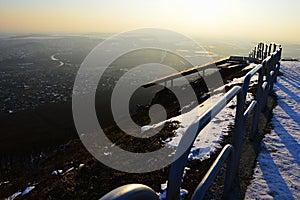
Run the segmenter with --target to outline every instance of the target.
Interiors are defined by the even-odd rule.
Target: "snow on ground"
[[[161,189],[163,190],[162,194],[158,193],[159,197],[160,200],[163,200],[167,198],[167,184],[169,182],[167,182],[163,184],[161,184]],[[182,198],[188,194],[188,191],[184,189],[180,189],[180,195]]]
[[[202,160],[208,157],[219,148],[221,148],[220,144],[223,138],[227,134],[228,126],[229,124],[234,122],[235,108],[235,99],[230,102],[228,107],[223,110],[203,129],[196,139],[194,143],[189,156],[189,160],[198,159]],[[180,127],[176,131],[175,137],[171,138],[167,141],[167,145],[171,147],[177,147],[182,137],[185,133],[189,126],[194,122],[198,121],[202,115],[206,111],[215,103],[221,98],[221,95],[217,95],[211,98],[210,98],[202,104],[198,106],[189,112],[176,117],[170,119],[170,121],[180,121]]]
[[[2,181],[4,182],[0,182],[0,186],[4,185],[9,183],[9,181]]]
[[[230,125],[234,124],[234,120],[236,109],[236,98],[234,98],[218,113],[204,129],[200,132],[195,141],[193,145],[188,159],[191,160],[199,159],[200,160],[204,160],[208,158],[216,151],[222,147],[221,144],[223,139],[228,133]],[[175,136],[166,140],[166,144],[170,147],[177,147],[182,137],[185,133],[189,126],[195,122],[199,121],[201,117],[207,110],[221,99],[224,93],[221,93],[214,95],[207,100],[190,111],[181,115],[172,118],[160,123],[150,126],[146,126],[141,128],[141,132],[160,126],[166,122],[180,122],[180,127],[176,131]],[[240,77],[225,85],[232,86],[241,83],[243,83],[244,77]],[[159,195],[161,200],[166,199],[166,190],[167,182],[161,186],[162,193]],[[251,80],[250,87],[257,83],[258,77],[256,74]],[[248,93],[246,99],[247,102],[249,102],[253,99],[253,95],[250,93]],[[188,193],[188,191],[182,188],[180,189],[182,197]],[[218,88],[220,89],[215,90],[219,92],[223,89]],[[252,68],[256,65],[252,65],[251,64]],[[225,86],[221,87],[225,89]]]
[[[28,187],[23,191],[21,195],[23,196],[27,194],[35,188],[35,186],[30,186]]]
[[[9,200],[14,200],[15,199],[23,193],[21,192],[17,192],[15,193],[6,199]]]
[[[224,137],[228,134],[229,126],[233,124],[236,110],[236,97],[226,105],[224,109],[219,112],[211,121],[200,133],[196,139],[194,143],[189,156],[189,160],[198,159],[203,160],[207,158],[217,150],[221,147],[221,143]],[[220,100],[225,93],[219,93],[225,85],[224,86],[214,91],[219,94],[214,95],[201,104],[197,106],[190,111],[181,115],[172,118],[154,125],[149,125],[141,127],[141,132],[147,131],[150,129],[158,127],[162,125],[167,122],[179,122],[180,126],[175,132],[175,136],[166,140],[166,145],[170,147],[177,147],[182,137],[190,125],[200,120],[201,116],[212,106]],[[226,86],[230,86],[236,85],[243,82],[244,77],[237,78],[230,82]],[[257,82],[258,77],[256,74],[251,80],[250,87]],[[246,99],[248,103],[253,99],[253,95],[250,93],[248,93]],[[187,107],[191,106],[195,102],[193,102],[186,106]],[[251,65],[252,69],[255,65]]]
[[[5,199],[9,200],[13,200],[20,196],[23,196],[27,194],[33,190],[34,188],[35,190],[35,185],[31,185],[33,186],[29,186],[24,189],[23,192],[21,192],[19,191],[13,194],[7,198]]]
[[[266,135],[261,144],[261,151],[258,156],[257,161],[257,165],[254,171],[254,178],[248,187],[245,195],[245,199],[300,199],[300,78],[300,62],[284,61],[286,62],[282,62],[281,71],[284,75],[278,77],[278,82],[274,86],[278,99],[278,105],[274,108],[273,113],[274,114],[271,122],[274,128],[271,133]]]

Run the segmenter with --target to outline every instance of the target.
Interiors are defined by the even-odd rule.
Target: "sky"
[[[300,43],[300,0],[204,0],[91,0],[0,0],[0,32],[52,33],[115,33],[127,31],[140,28],[152,27],[153,28],[164,28],[197,37],[233,38],[246,39],[251,39],[295,42]]]

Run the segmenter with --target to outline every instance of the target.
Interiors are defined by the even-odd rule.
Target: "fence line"
[[[260,42],[249,52],[249,57],[250,61],[252,59],[264,60],[265,59],[277,50],[281,48],[281,45],[274,43],[267,44]]]
[[[237,97],[237,104],[235,118],[235,125],[232,144],[229,144],[224,147],[213,164],[200,183],[192,196],[192,200],[201,199],[204,197],[206,191],[224,162],[228,159],[224,188],[224,198],[228,198],[232,185],[233,180],[238,174],[238,170],[241,157],[242,146],[242,142],[245,136],[245,127],[250,113],[254,110],[250,139],[255,139],[257,135],[258,125],[260,112],[264,109],[267,103],[269,93],[273,90],[273,85],[276,80],[279,71],[281,54],[282,50],[281,45],[273,44],[267,45],[260,42],[249,55],[249,60],[254,59],[264,59],[263,62],[255,67],[244,76],[243,86],[235,86],[229,91],[215,104],[207,111],[202,115],[198,122],[191,125],[181,139],[174,157],[178,159],[173,162],[169,173],[167,192],[167,200],[180,200],[180,188],[185,165],[190,151],[194,141],[203,128],[235,97]],[[123,186],[116,189],[104,196],[101,200],[131,200],[136,199],[137,195],[143,196],[143,200],[154,199],[146,196],[151,192],[156,195],[154,191],[149,190],[146,186],[140,185],[140,187],[131,187],[131,185]],[[246,107],[246,97],[249,87],[251,79],[258,72],[258,81],[256,98],[249,103]],[[182,155],[182,149],[186,149]],[[186,148],[186,144],[191,145]],[[190,130],[195,130],[196,127],[197,132]],[[182,156],[175,156],[177,154]],[[135,194],[131,196],[128,194]],[[124,187],[126,191],[124,193]]]

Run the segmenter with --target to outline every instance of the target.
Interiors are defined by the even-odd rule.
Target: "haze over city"
[[[110,1],[100,0],[80,1],[64,0],[44,1],[30,0],[26,1],[12,0],[0,0],[0,32],[51,33],[116,33],[146,27],[165,28],[195,37],[205,37],[225,39],[229,38],[233,38],[255,40],[261,40],[291,42],[299,42],[300,28],[299,24],[300,16],[299,10],[300,4],[299,0],[266,0],[262,1],[256,0],[249,1],[227,0],[212,0],[208,1],[200,0],[155,0],[151,1],[131,0],[114,0]]]

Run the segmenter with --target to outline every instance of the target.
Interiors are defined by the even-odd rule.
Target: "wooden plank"
[[[231,57],[226,57],[219,60],[208,63],[203,65],[197,66],[178,72],[155,80],[143,85],[144,88],[147,88],[155,85],[161,83],[178,78],[199,72],[208,69],[212,68],[211,69],[216,67],[220,69],[225,68],[231,68],[232,65],[236,65],[241,64],[249,59],[248,57],[234,56],[229,56]],[[225,66],[226,63],[228,63],[229,64]]]

